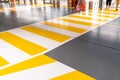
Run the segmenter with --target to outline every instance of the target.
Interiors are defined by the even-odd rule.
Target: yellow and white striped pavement
[[[28,25],[18,28],[2,32],[0,32],[0,80],[17,80],[22,79],[20,80],[25,80],[29,79],[30,80],[95,80],[94,78],[90,77],[87,75],[65,65],[47,56],[43,55],[44,54],[49,51],[73,39],[87,32],[96,28],[101,25],[106,23],[120,16],[119,15],[117,12],[114,12],[114,14],[110,14],[103,11],[98,13],[97,12],[96,16],[91,14],[91,11],[89,14],[85,14],[85,12],[72,14],[67,16],[61,17],[54,19],[46,21]]]
[[[0,73],[0,77],[1,75],[0,79],[3,80],[28,80],[28,79],[31,80],[95,80],[95,79],[81,72],[67,66],[53,59],[48,57],[49,56],[41,55],[36,57],[29,59],[31,60],[27,60],[18,64],[16,64],[14,65],[1,70]],[[8,73],[13,73],[11,74]],[[18,72],[19,71],[21,72]],[[8,74],[10,75],[7,75]]]

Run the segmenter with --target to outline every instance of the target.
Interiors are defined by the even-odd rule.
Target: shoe
[[[118,11],[118,9],[115,10]]]

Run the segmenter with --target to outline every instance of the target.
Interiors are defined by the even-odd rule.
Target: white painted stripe
[[[93,27],[90,27],[83,25],[76,24],[68,22],[65,22],[61,20],[54,19],[52,20],[48,20],[48,22],[52,22],[64,25],[67,25],[68,27],[68,25],[79,28],[87,29],[88,30],[92,28]]]
[[[1,77],[0,79],[3,80],[50,80],[52,78],[62,75],[66,74],[70,72],[75,71],[75,70],[59,62],[55,62],[53,63],[48,64],[41,66],[37,67],[22,71],[7,75]]]
[[[79,18],[74,18],[67,16],[65,17],[60,18],[62,19],[63,18],[67,18],[73,20],[86,22],[89,22],[93,24],[103,24],[105,22],[101,22],[93,19],[94,20],[89,20],[81,18],[77,19]]]
[[[17,48],[4,41],[0,39],[0,56],[1,56],[9,62],[10,64],[14,64],[29,58],[31,56],[27,54],[28,53],[23,52]]]
[[[104,18],[106,17],[97,16],[96,14],[92,16],[88,15],[78,14],[72,14],[78,16],[82,16],[89,17],[94,19],[94,18],[98,19],[97,18],[104,20],[112,20],[112,18]]]
[[[44,37],[30,32],[20,29],[15,29],[7,31],[9,32],[24,39],[32,42],[33,43],[37,44],[44,47],[48,49],[52,49],[58,46],[60,43],[58,42]]]
[[[66,35],[72,37],[77,37],[81,34],[79,33],[78,33],[66,30],[54,27],[51,27],[40,23],[36,23],[31,25],[42,29],[43,29],[47,30],[61,34]]]

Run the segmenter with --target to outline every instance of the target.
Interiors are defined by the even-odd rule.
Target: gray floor
[[[70,66],[87,74],[97,79],[98,80],[120,80],[120,18],[117,19],[96,29],[87,33],[61,46],[47,53],[48,56],[52,57],[61,62]]]
[[[117,19],[94,30],[87,33],[55,49],[51,51],[46,54],[47,55],[54,58],[59,61],[70,66],[87,74],[97,79],[98,80],[120,80],[120,18]],[[61,16],[67,15],[73,13],[74,13],[74,11],[70,9],[64,8],[59,8],[59,9],[51,7],[42,7],[44,8],[32,9],[29,11],[24,10],[9,12],[8,14],[2,13],[0,15],[0,31],[3,31],[19,27],[30,24],[46,20]]]
[[[71,9],[66,8],[62,7],[63,8],[59,8],[47,6],[46,7],[42,7],[29,9],[27,10],[23,8],[23,9],[15,11],[7,11],[9,12],[5,13],[6,12],[0,13],[0,32],[3,31],[12,29],[26,25],[27,25],[43,21],[59,17],[64,16],[75,12]],[[4,4],[4,6],[9,7],[10,7],[8,3]],[[4,7],[3,6],[2,2],[1,4],[0,2],[0,8]],[[28,5],[19,5],[22,6],[26,7]]]

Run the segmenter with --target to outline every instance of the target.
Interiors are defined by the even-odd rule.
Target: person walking
[[[120,3],[120,0],[116,0],[116,12],[118,9],[118,7]]]
[[[77,5],[77,4],[79,0],[76,0],[76,7]]]
[[[78,12],[81,11],[85,11],[85,1],[83,0],[78,0],[76,7],[76,11]]]
[[[111,5],[112,0],[106,0],[106,9],[109,9]]]

